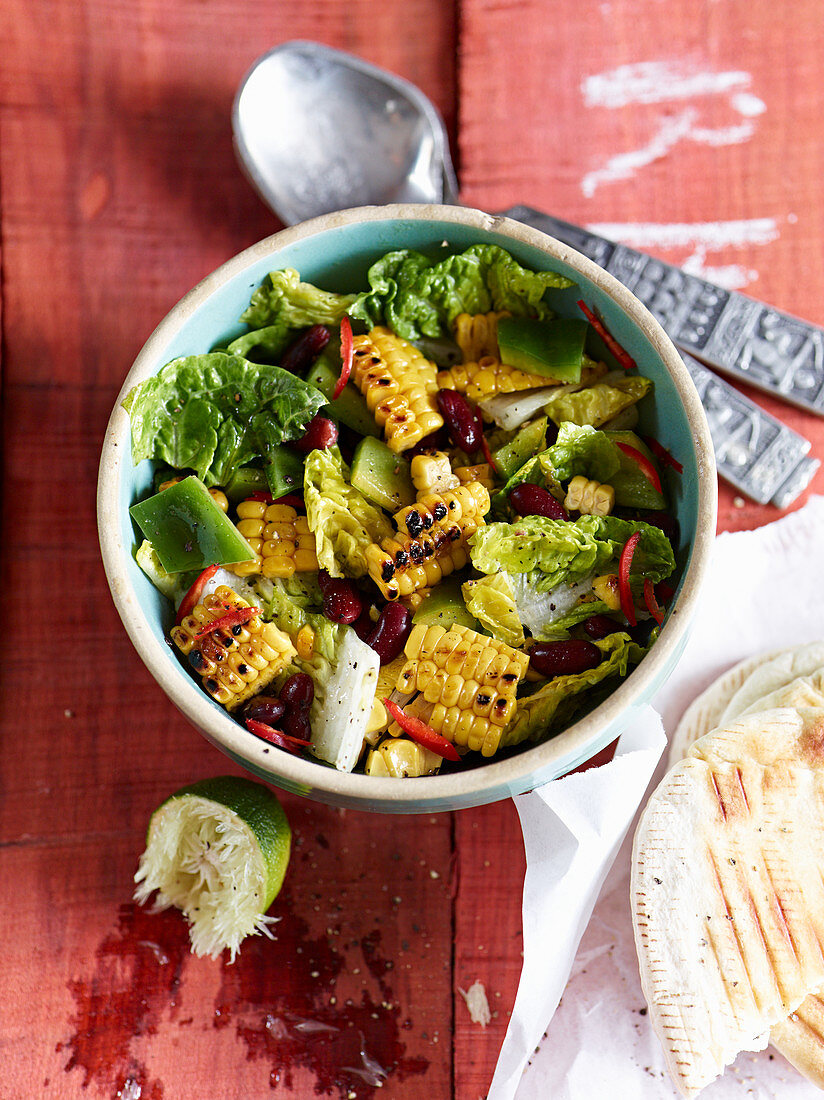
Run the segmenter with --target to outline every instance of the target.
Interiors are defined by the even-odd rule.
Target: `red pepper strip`
[[[636,362],[608,331],[602,322],[586,304],[583,300],[579,300],[577,304],[612,353],[624,369],[632,369],[637,367]]]
[[[216,631],[230,629],[234,626],[246,623],[259,611],[257,607],[246,607],[234,609],[216,618],[205,624],[193,635],[193,639],[199,639]]]
[[[460,756],[452,743],[442,736],[421,720],[404,712],[401,707],[387,698],[383,698],[383,702],[389,713],[403,731],[409,735],[416,743],[448,760],[455,762],[460,761]]]
[[[342,392],[349,378],[352,369],[354,352],[352,329],[350,319],[346,315],[342,318],[340,327],[341,341],[341,351],[342,365],[341,372],[332,394],[332,400],[337,399]]]
[[[485,460],[492,468],[493,474],[495,471],[495,466],[494,461],[489,444],[485,436],[482,433],[481,440],[481,447]]]
[[[647,608],[652,616],[659,625],[663,622],[664,614],[657,602],[654,591],[654,587],[651,578],[645,578],[644,583],[644,597]]]
[[[178,626],[193,610],[200,600],[205,585],[215,574],[219,567],[216,563],[203,570],[189,589],[181,602],[177,612],[175,621]]]
[[[637,449],[628,444],[621,442],[616,442],[616,446],[625,454],[638,465],[641,471],[657,492],[662,493],[662,488],[659,476],[655,468],[649,460]]]
[[[629,579],[631,563],[635,551],[641,537],[641,533],[636,531],[627,541],[622,550],[619,560],[619,591],[621,608],[631,627],[635,626],[637,622]]]
[[[247,729],[255,735],[295,755],[302,756],[302,749],[311,745],[310,741],[305,740],[288,735],[266,724],[248,717],[245,721]]]
[[[676,470],[679,474],[683,474],[683,465],[674,458],[668,450],[653,437],[647,436],[642,437],[644,441],[655,456],[662,465],[671,467]]]

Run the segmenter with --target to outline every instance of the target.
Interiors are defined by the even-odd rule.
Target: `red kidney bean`
[[[311,739],[311,725],[309,715],[307,709],[303,709],[286,713],[281,722],[280,728],[283,732],[291,737],[302,739],[307,741]]]
[[[389,603],[383,609],[376,624],[364,640],[372,648],[378,653],[381,665],[386,665],[399,656],[412,629],[412,615],[407,607],[399,603]]]
[[[329,619],[334,622],[349,624],[354,623],[360,616],[363,610],[363,598],[353,582],[343,579],[334,579],[330,578],[323,593],[323,614]]]
[[[247,703],[244,709],[244,716],[266,724],[273,727],[277,726],[283,716],[286,709],[284,703],[280,698],[261,695],[253,698]]]
[[[585,620],[582,625],[586,633],[593,639],[600,639],[623,629],[623,627],[615,620],[606,615],[596,614]]]
[[[483,426],[480,415],[463,394],[455,390],[443,389],[437,392],[437,403],[452,443],[470,456],[482,446]]]
[[[292,441],[292,446],[306,454],[315,449],[326,449],[336,443],[338,438],[338,428],[334,421],[317,413],[309,422],[303,436]]]
[[[536,643],[529,651],[529,662],[533,669],[541,675],[549,678],[557,676],[579,673],[597,666],[601,660],[601,652],[592,642],[581,640]]]
[[[674,544],[678,542],[679,531],[677,521],[668,513],[664,511],[650,511],[641,513],[639,518],[644,522],[657,527],[661,529],[669,541]]]
[[[319,354],[329,342],[330,336],[329,330],[323,325],[317,324],[307,329],[293,340],[282,354],[279,365],[283,369],[296,374],[302,374],[312,365]]]
[[[289,713],[308,708],[312,703],[314,696],[313,682],[310,676],[304,673],[295,673],[286,680],[280,692],[280,700],[285,708]]]
[[[522,516],[536,515],[559,520],[568,520],[568,514],[562,504],[550,493],[540,486],[529,483],[522,483],[511,490],[509,500],[516,512]]]

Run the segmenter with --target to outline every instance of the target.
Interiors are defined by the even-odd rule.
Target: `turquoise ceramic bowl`
[[[647,309],[615,279],[571,248],[518,222],[458,207],[412,205],[364,208],[331,214],[283,231],[251,247],[207,277],[174,307],[143,347],[123,385],[108,426],[101,458],[98,494],[98,522],[103,559],[115,604],[139,655],[170,699],[206,738],[244,768],[278,787],[333,804],[383,812],[420,813],[484,804],[526,791],[574,769],[618,736],[671,673],[683,648],[715,532],[716,480],[711,442],[699,397],[675,348]],[[641,430],[655,436],[684,463],[684,475],[670,478],[668,489],[681,530],[679,591],[656,644],[635,671],[604,703],[553,739],[498,762],[493,761],[456,774],[408,780],[381,779],[340,772],[277,750],[247,732],[202,690],[163,639],[169,624],[169,607],[134,562],[136,539],[127,508],[151,485],[150,463],[131,464],[128,416],[120,406],[126,392],[177,356],[200,353],[241,333],[245,327],[236,322],[254,290],[272,268],[293,267],[306,280],[340,292],[362,289],[369,264],[386,252],[400,248],[431,249],[445,241],[456,251],[478,242],[499,244],[530,268],[556,270],[572,278],[578,286],[562,293],[559,312],[575,315],[578,296],[601,314],[607,327],[655,383],[655,400],[647,403]]]

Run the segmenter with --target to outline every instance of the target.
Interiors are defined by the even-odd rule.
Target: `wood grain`
[[[2,271],[3,443],[2,578],[9,626],[25,643],[8,647],[0,705],[0,863],[8,953],[0,974],[0,1094],[11,1099],[142,1095],[153,1099],[377,1095],[375,1064],[391,1071],[380,1096],[476,1099],[487,1091],[518,984],[523,847],[512,803],[431,818],[385,820],[285,798],[297,841],[286,889],[275,904],[277,941],[252,940],[234,966],[191,958],[179,916],[145,913],[131,906],[131,881],[149,815],[160,800],[186,781],[235,769],[192,730],[154,685],[123,632],[108,594],[96,543],[94,491],[100,442],[111,404],[140,345],[176,300],[214,266],[279,227],[237,171],[228,115],[238,81],[260,52],[290,38],[317,39],[378,63],[421,86],[445,116],[467,203],[494,211],[521,200],[583,224],[635,227],[695,227],[675,246],[662,228],[648,249],[668,260],[744,277],[748,292],[813,321],[824,322],[824,207],[819,196],[824,157],[820,69],[824,24],[815,0],[800,0],[785,20],[764,0],[577,3],[527,0],[265,2],[125,0],[8,0],[0,14],[5,53],[0,70],[0,234]],[[749,529],[779,516],[721,489],[720,529]],[[824,456],[824,422],[759,395],[755,399],[813,440],[815,454]],[[609,105],[628,84],[623,66],[659,66],[650,101]],[[486,1029],[471,1021],[461,992],[477,980],[485,986],[493,1018]],[[745,228],[725,246],[711,227],[740,223]],[[658,138],[660,155],[640,156]]]

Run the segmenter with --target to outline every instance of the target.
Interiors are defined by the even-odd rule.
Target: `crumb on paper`
[[[472,1022],[480,1024],[483,1029],[491,1022],[491,1014],[484,985],[477,979],[466,991],[459,987],[459,991],[464,998]]]
[[[746,501],[740,496],[735,496],[733,499],[733,506],[738,509],[745,508]]]

